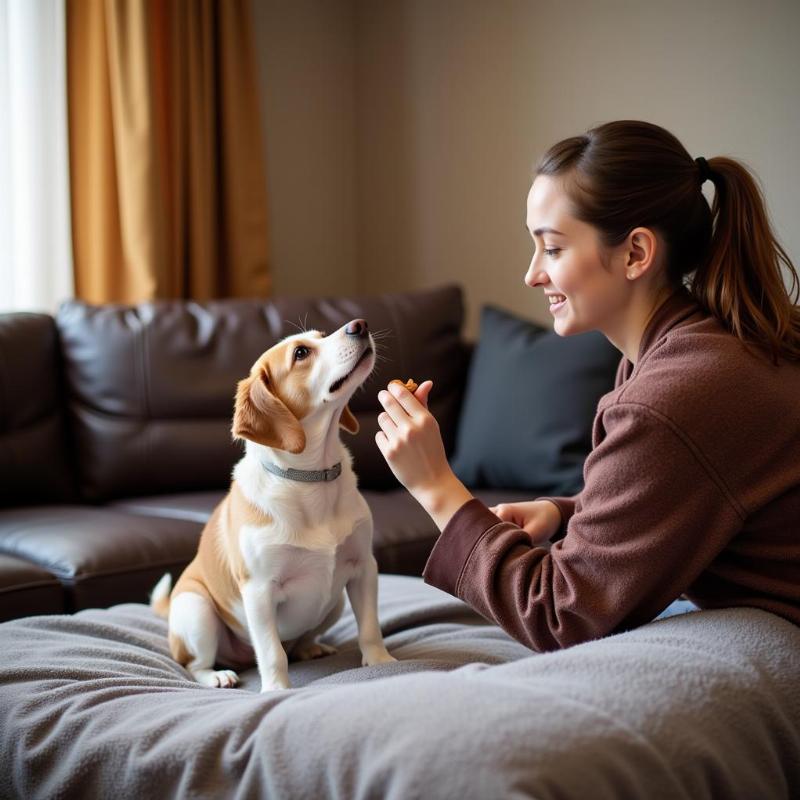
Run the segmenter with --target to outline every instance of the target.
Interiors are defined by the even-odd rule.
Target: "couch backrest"
[[[23,313],[0,314],[0,507],[33,503],[68,501],[76,496],[68,455],[70,451],[65,438],[64,409],[61,399],[61,367],[56,328],[52,317],[45,314]]]
[[[344,433],[362,488],[382,489],[397,485],[374,442],[380,408],[375,395],[392,378],[434,379],[430,408],[439,421],[448,452],[452,451],[465,382],[469,348],[462,339],[463,297],[460,287],[449,286],[425,291],[342,298],[278,298],[269,301],[229,300],[201,303],[184,301],[95,306],[72,300],[61,306],[56,319],[61,339],[81,492],[89,500],[104,500],[122,496],[227,487],[232,467],[241,456],[242,445],[231,441],[230,429],[236,385],[263,351],[300,328],[332,331],[354,318],[364,318],[378,338],[379,361],[365,388],[354,395],[350,405],[362,427],[357,436]]]

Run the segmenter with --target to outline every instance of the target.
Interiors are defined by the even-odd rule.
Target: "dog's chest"
[[[266,601],[275,604],[278,632],[282,642],[292,639],[317,626],[337,602],[348,581],[361,569],[366,555],[371,553],[371,521],[351,517],[337,519],[303,532],[302,545],[296,544],[297,538],[276,536],[276,529],[250,527],[242,531],[240,538],[242,554],[252,580],[261,590]]]

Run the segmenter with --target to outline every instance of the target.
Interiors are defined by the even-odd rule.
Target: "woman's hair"
[[[645,226],[657,231],[665,241],[667,278],[674,287],[685,286],[702,306],[743,342],[760,346],[774,357],[800,358],[800,310],[796,304],[800,283],[793,264],[772,233],[763,196],[751,172],[738,160],[717,156],[707,161],[716,192],[711,209],[702,192],[703,171],[675,136],[659,126],[642,121],[620,120],[593,127],[584,135],[564,139],[548,149],[536,169],[536,175],[560,176],[572,206],[573,216],[598,228],[601,244],[609,249],[622,243],[634,227]],[[788,292],[782,276],[781,261],[785,266],[792,289]]]

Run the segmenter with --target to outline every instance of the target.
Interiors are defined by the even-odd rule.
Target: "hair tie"
[[[706,180],[712,179],[712,171],[707,161],[704,157],[699,157],[695,159],[695,161],[699,168],[700,174],[700,182],[701,186]]]

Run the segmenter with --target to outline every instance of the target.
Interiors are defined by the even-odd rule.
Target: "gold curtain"
[[[67,15],[70,172],[76,296],[94,303],[186,298],[201,300],[230,296],[268,296],[271,287],[267,258],[267,205],[250,0],[67,0]]]

